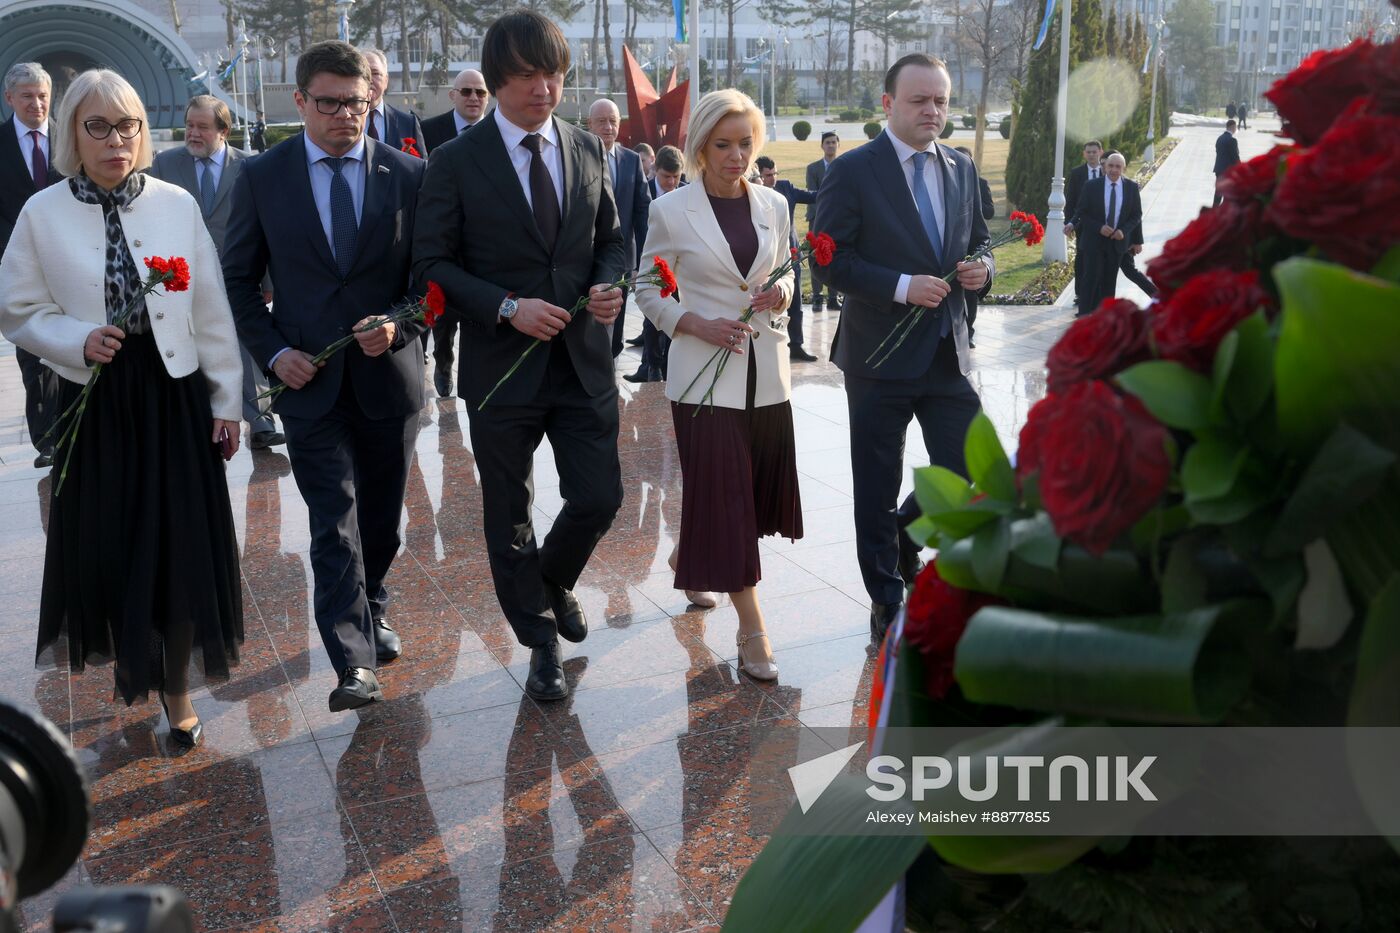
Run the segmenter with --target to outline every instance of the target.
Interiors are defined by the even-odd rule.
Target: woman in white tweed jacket
[[[194,746],[203,732],[189,698],[192,674],[226,678],[243,636],[237,545],[219,444],[227,456],[238,447],[242,363],[218,259],[196,201],[181,189],[140,174],[152,159],[145,109],[131,85],[113,71],[92,70],[77,77],[64,97],[53,150],[55,167],[69,177],[28,200],[0,263],[0,329],[13,342],[38,356],[62,378],[61,411],[78,398],[96,363],[104,364],[74,442],[55,454],[55,470],[69,472],[52,497],[36,655],[65,651],[72,670],[82,671],[88,662],[115,661],[116,694],[129,705],[159,690],[175,742]],[[147,272],[139,261],[146,256],[183,257],[190,266],[188,291],[155,290],[120,330],[108,322],[138,296]]]

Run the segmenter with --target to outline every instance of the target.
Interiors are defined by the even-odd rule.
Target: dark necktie
[[[331,183],[330,197],[332,240],[337,265],[342,275],[348,274],[353,257],[358,230],[353,198],[350,187],[342,171],[346,158],[325,158],[334,173]]]
[[[211,158],[206,157],[198,160],[202,167],[202,177],[200,183],[200,195],[203,214],[206,218],[213,212],[216,192],[212,170],[213,164]]]
[[[33,141],[33,146],[31,158],[31,169],[36,190],[42,190],[48,186],[48,175],[47,162],[40,143],[41,133],[37,130],[31,130],[29,134]]]
[[[1107,224],[1112,227],[1116,228],[1117,200],[1117,187],[1116,182],[1110,183],[1110,192],[1108,204],[1107,219]]]
[[[375,110],[371,110],[368,119],[368,136],[376,141],[380,140],[380,136],[376,127],[375,117],[379,112]]]
[[[926,152],[916,152],[913,156],[913,193],[922,224],[938,262],[942,263],[942,245],[933,205],[924,174],[924,168],[930,153]],[[950,328],[950,320],[948,315],[941,307],[935,310],[941,319],[940,326],[940,337],[948,335]]]
[[[555,187],[542,155],[543,138],[537,132],[525,136],[522,144],[531,154],[529,173],[529,184],[534,217],[544,242],[552,248],[557,238],[560,226],[560,211]]]

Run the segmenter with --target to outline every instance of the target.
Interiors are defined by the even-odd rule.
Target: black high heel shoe
[[[177,744],[190,748],[196,747],[201,742],[203,730],[201,722],[197,721],[193,727],[187,730],[176,727],[170,715],[163,692],[160,692],[160,698],[161,704],[170,728],[170,735]]]

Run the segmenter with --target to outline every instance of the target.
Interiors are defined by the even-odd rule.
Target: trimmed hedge
[[[882,129],[880,122],[871,121],[864,124],[863,130],[868,139],[874,140],[880,133]]]
[[[812,129],[811,124],[804,120],[794,122],[792,129],[793,136],[799,141],[805,141],[810,137]]]

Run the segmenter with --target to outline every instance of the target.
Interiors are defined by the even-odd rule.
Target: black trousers
[[[432,327],[433,347],[432,355],[438,370],[450,373],[454,362],[454,349],[458,327],[458,320],[449,316],[445,316]]]
[[[309,512],[315,616],[326,650],[338,675],[350,667],[377,667],[372,621],[383,616],[388,598],[384,582],[401,544],[399,529],[408,476],[418,432],[418,413],[375,420],[365,416],[346,373],[335,406],[318,420],[281,416],[293,473]]]
[[[800,349],[804,347],[802,288],[802,265],[797,265],[794,270],[794,289],[792,298],[787,312],[789,317],[788,330],[790,349]]]
[[[649,320],[643,320],[643,334],[642,371],[659,370],[664,379],[666,374],[669,348],[671,339]]]
[[[930,369],[920,378],[904,380],[872,379],[845,374],[850,428],[857,554],[863,581],[873,603],[898,603],[904,599],[904,584],[898,569],[900,529],[919,514],[912,493],[896,511],[904,467],[905,438],[911,418],[919,421],[931,462],[965,476],[964,443],[967,428],[981,407],[978,394],[959,369],[953,340],[941,339]]]
[[[534,403],[517,406],[489,405],[483,410],[469,409],[472,445],[481,481],[486,542],[497,598],[521,645],[536,647],[550,643],[558,633],[544,588],[545,581],[572,590],[621,505],[623,490],[618,452],[618,397],[615,387],[595,398],[584,393],[562,341],[552,341],[548,372]],[[541,545],[537,543],[532,523],[534,454],[545,436],[553,448],[564,506]]]
[[[59,414],[60,377],[41,361],[39,357],[21,348],[15,347],[16,359],[21,373],[26,399],[26,422],[31,442],[37,450],[52,449],[54,439],[43,440]]]
[[[611,350],[612,356],[615,360],[622,353],[624,346],[624,324],[627,307],[627,299],[629,295],[629,289],[622,289],[623,301],[622,307],[612,326],[611,337]]]
[[[1125,277],[1136,285],[1150,298],[1155,298],[1158,292],[1157,288],[1137,266],[1134,254],[1130,251],[1124,253],[1120,259],[1119,266]]]
[[[1114,297],[1122,255],[1117,251],[1114,241],[1096,232],[1087,235],[1081,245],[1084,251],[1082,266],[1083,284],[1079,286],[1080,304],[1080,313],[1093,313],[1103,301]]]

